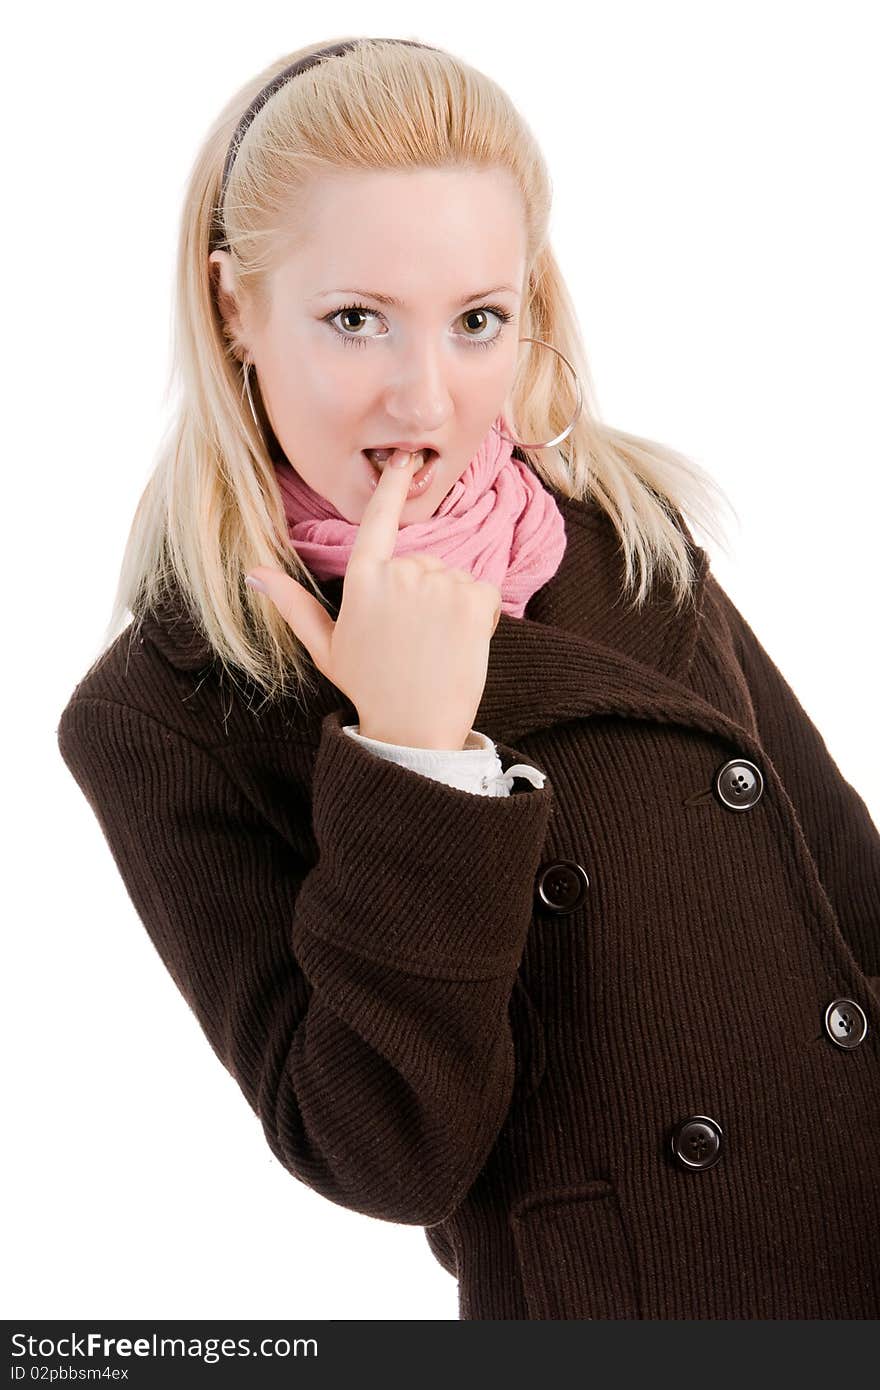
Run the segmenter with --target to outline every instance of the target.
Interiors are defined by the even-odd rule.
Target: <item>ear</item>
[[[236,294],[234,271],[230,254],[226,251],[216,250],[209,255],[209,278],[218,309],[224,324],[226,334],[236,350],[244,359],[249,355],[249,347],[245,339],[245,332],[242,314]]]

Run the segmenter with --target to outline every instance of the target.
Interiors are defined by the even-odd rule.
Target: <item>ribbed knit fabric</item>
[[[195,625],[173,607],[119,638],[78,684],[59,720],[59,750],[93,809],[140,919],[220,1061],[236,1079],[279,1165],[331,1201],[383,1220],[423,1225],[435,1256],[458,1280],[461,1319],[785,1319],[880,1318],[880,839],[862,798],[843,776],[797,698],[695,548],[697,604],[675,613],[664,585],[640,613],[620,598],[622,560],[614,527],[594,505],[560,499],[569,541],[561,568],[531,599],[522,618],[500,615],[475,724],[496,746],[503,768],[529,762],[546,775],[542,788],[516,781],[509,796],[476,796],[376,754],[344,731],[358,714],[328,681],[305,714],[294,702],[258,709],[222,677]]]

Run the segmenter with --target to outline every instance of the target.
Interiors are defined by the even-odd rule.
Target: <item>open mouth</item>
[[[384,449],[368,449],[362,450],[373,465],[381,470],[396,450],[390,448]],[[438,457],[437,451],[429,447],[419,451],[422,458],[421,468]]]
[[[439,455],[435,449],[429,448],[419,451],[423,460],[413,474],[406,496],[411,497],[425,490],[431,481]],[[387,459],[376,460],[372,456],[375,451],[364,449],[362,453],[368,465],[368,481],[371,488],[375,488],[387,464]],[[379,450],[380,454],[386,453],[389,458],[393,450],[389,451]]]

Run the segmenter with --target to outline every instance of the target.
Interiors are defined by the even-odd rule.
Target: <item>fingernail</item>
[[[265,583],[258,578],[248,574],[245,578],[245,583],[250,587],[264,594],[268,594],[268,589]]]
[[[404,468],[411,460],[413,456],[405,451],[400,451],[395,453],[391,460],[391,466],[398,468]]]

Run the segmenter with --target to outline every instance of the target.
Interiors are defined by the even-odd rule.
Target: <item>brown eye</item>
[[[356,308],[352,308],[341,311],[340,317],[344,315],[347,317],[359,315],[363,318],[364,311]],[[356,326],[349,322],[346,326],[350,328]]]
[[[491,337],[478,338],[470,334],[464,335],[471,338],[471,346],[486,348],[494,346],[503,336],[505,325],[510,322],[513,316],[498,305],[486,305],[467,311],[462,317],[466,324],[475,319],[483,320],[477,327],[478,333],[488,324],[487,314],[499,319],[500,327]]]
[[[485,324],[486,318],[485,310],[478,309],[476,310],[471,310],[464,316],[466,320],[471,320],[475,318],[482,318]],[[478,325],[478,330],[482,325]]]

